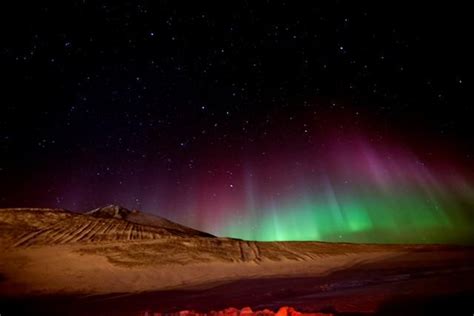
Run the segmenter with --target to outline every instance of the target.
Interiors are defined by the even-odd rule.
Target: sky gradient
[[[91,195],[104,204],[113,202],[132,208],[138,208],[217,235],[263,241],[286,240],[304,240],[399,243],[471,243],[473,235],[471,227],[474,222],[474,191],[472,171],[456,154],[447,143],[438,142],[435,150],[429,150],[429,141],[418,146],[402,143],[400,137],[392,137],[387,133],[382,137],[370,137],[371,132],[361,127],[351,129],[347,123],[344,130],[328,127],[334,125],[334,119],[326,119],[327,128],[309,135],[310,142],[284,134],[284,146],[275,146],[272,142],[249,148],[239,155],[235,151],[207,148],[202,154],[201,163],[191,161],[180,169],[178,178],[169,177],[162,168],[149,167],[150,175],[135,178],[138,182],[115,183],[111,177],[107,180],[111,185],[101,191],[100,195],[78,191],[76,186],[63,186],[61,205],[81,205]],[[87,178],[81,177],[81,188],[87,187]],[[278,139],[279,129],[268,131]]]
[[[140,0],[83,0],[57,3],[36,2],[26,7],[21,2],[9,1],[1,12],[0,24],[5,31],[0,52],[0,70],[3,83],[0,104],[0,207],[58,207],[80,212],[113,203],[148,212],[218,235],[260,240],[306,240],[372,242],[473,242],[474,130],[470,65],[471,61],[471,9],[458,4],[403,5],[399,3],[249,1],[212,3]]]

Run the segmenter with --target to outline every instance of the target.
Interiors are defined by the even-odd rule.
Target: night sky
[[[31,4],[18,1],[1,9],[0,73],[2,77],[0,107],[0,207],[60,207],[78,212],[113,203],[153,213],[219,235],[262,240],[307,240],[381,242],[472,242],[474,220],[474,140],[471,77],[467,70],[472,58],[469,8],[460,6],[407,6],[399,2],[377,6],[370,2],[332,1],[322,5],[314,1],[239,1],[208,4],[200,1],[70,1],[59,3],[40,1]]]

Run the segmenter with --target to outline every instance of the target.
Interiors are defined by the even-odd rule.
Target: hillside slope
[[[357,271],[362,279],[370,275],[377,276],[367,282],[397,282],[401,280],[442,278],[454,274],[462,275],[462,280],[471,280],[474,275],[474,250],[470,247],[431,245],[395,245],[306,242],[260,242],[216,237],[172,222],[165,219],[111,205],[80,214],[58,209],[0,209],[0,297],[61,294],[80,295],[127,293],[173,289],[206,288],[239,280],[278,278],[297,278],[303,280],[309,277],[318,278],[340,271],[350,276]],[[262,293],[274,290],[271,282],[255,281],[255,287],[265,286]],[[458,282],[451,282],[448,277],[449,292],[461,289]],[[366,286],[360,280],[348,281],[347,286]],[[289,282],[284,291],[295,291]],[[339,280],[329,288],[339,289]],[[322,289],[326,292],[327,284],[321,284]]]
[[[101,242],[113,242],[137,240],[150,240],[163,238],[184,237],[214,237],[212,235],[189,228],[159,217],[135,211],[128,210],[119,206],[110,205],[106,207],[97,209],[83,214],[75,213],[61,209],[36,209],[32,208],[10,209],[0,209],[0,242],[5,246],[12,246],[17,247],[21,246],[44,245]]]

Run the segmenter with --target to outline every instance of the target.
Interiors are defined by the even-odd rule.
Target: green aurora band
[[[244,199],[245,212],[233,212],[229,208],[225,214],[239,214],[226,216],[225,223],[213,231],[219,235],[250,240],[269,241],[285,241],[298,240],[381,243],[447,243],[470,244],[474,239],[474,188],[463,173],[453,168],[438,168],[436,172],[419,161],[412,155],[402,152],[388,154],[378,152],[366,145],[346,152],[337,151],[337,155],[325,157],[333,164],[328,164],[313,178],[298,187],[295,193],[279,198],[272,198],[263,203],[255,203],[265,195],[262,190],[257,190],[258,184],[251,185]],[[288,180],[292,185],[294,180]]]

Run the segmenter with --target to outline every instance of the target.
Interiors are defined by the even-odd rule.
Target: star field
[[[163,1],[78,1],[60,3],[9,4],[2,13],[2,41],[0,59],[3,80],[0,113],[0,207],[39,206],[82,210],[113,203],[154,212],[210,232],[264,239],[277,239],[269,218],[282,220],[284,213],[299,214],[284,203],[305,205],[304,214],[336,213],[333,200],[329,201],[327,181],[333,181],[335,195],[345,196],[362,211],[344,218],[324,217],[323,222],[335,231],[284,237],[330,239],[357,226],[350,216],[362,220],[368,232],[345,240],[365,240],[377,230],[400,225],[409,217],[394,217],[391,205],[384,216],[394,221],[381,229],[374,218],[375,208],[354,197],[367,195],[354,188],[363,185],[400,193],[400,186],[414,187],[404,206],[413,205],[438,226],[442,223],[471,223],[472,213],[459,206],[451,219],[448,209],[455,203],[472,206],[472,160],[474,149],[467,65],[471,60],[467,9],[460,7],[408,7],[401,4],[356,4],[340,1],[326,4],[267,1],[212,4]],[[365,152],[378,159],[378,172],[401,172],[378,180],[367,161],[356,166],[351,158],[335,168],[326,166],[339,153],[349,153],[359,141],[366,148],[354,160],[362,160]],[[398,166],[422,166],[427,170],[413,172],[433,179],[413,180],[403,170],[391,166],[390,159]],[[434,215],[422,201],[432,193],[448,215]],[[452,183],[465,187],[469,193],[446,192]],[[413,183],[428,187],[438,184],[439,193],[423,190]],[[367,171],[359,174],[340,171],[346,166]],[[377,195],[393,202],[393,196],[384,191]],[[323,185],[325,193],[312,192]],[[309,226],[307,233],[322,228]],[[239,228],[234,223],[243,223],[247,228]],[[386,240],[400,240],[399,235]],[[311,212],[315,203],[319,210]]]

